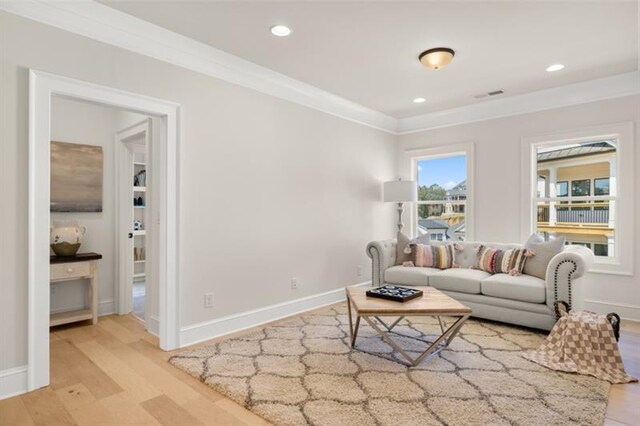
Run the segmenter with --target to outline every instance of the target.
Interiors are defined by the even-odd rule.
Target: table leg
[[[448,329],[425,350],[420,356],[413,361],[413,366],[417,365],[425,358],[435,352],[438,351],[438,352],[449,345],[451,341],[455,336],[458,332],[464,323],[469,317],[469,315],[461,317]],[[444,341],[444,345],[440,344]]]
[[[388,331],[391,331],[403,318],[404,320],[404,316],[401,316],[397,318],[394,322],[389,325],[386,324],[379,316],[375,316],[376,320],[382,324]]]
[[[349,324],[350,343],[352,348],[354,347],[360,323],[360,317],[357,313],[355,327],[354,329],[352,317],[351,301],[348,294],[346,295],[348,312]]]
[[[445,330],[443,326],[443,333],[433,342],[429,346],[421,355],[414,359],[395,342],[391,337],[390,329],[397,324],[397,320],[389,329],[386,324],[378,319],[389,331],[385,331],[374,321],[367,316],[362,316],[372,328],[380,335],[382,339],[396,351],[402,355],[408,362],[406,364],[409,366],[416,366],[427,357],[437,353],[449,345],[453,339],[457,334],[464,323],[471,315],[465,315],[458,318],[450,327]],[[352,348],[355,348],[355,339],[352,334]],[[398,362],[396,359],[388,358],[389,359]],[[381,356],[379,353],[373,355]]]
[[[351,346],[352,348],[355,346],[355,342],[357,337],[357,335],[359,328],[361,316],[357,315],[356,320],[356,322],[354,330],[352,334],[351,341]]]
[[[96,260],[92,261],[90,266],[91,274],[90,284],[91,290],[91,308],[93,315],[92,321],[94,325],[98,323],[98,280],[97,275]]]

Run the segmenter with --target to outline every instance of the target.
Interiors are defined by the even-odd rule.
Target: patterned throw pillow
[[[498,273],[507,273],[516,276],[521,275],[525,265],[526,260],[533,255],[532,251],[524,248],[520,249],[498,250],[481,245],[477,247],[478,263],[478,268],[482,270],[493,274]]]
[[[412,244],[411,246],[412,250],[413,264],[417,267],[428,267],[442,269],[447,269],[453,267],[455,245],[453,244],[434,245]]]

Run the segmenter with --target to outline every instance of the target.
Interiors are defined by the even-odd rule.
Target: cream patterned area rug
[[[339,304],[281,321],[258,331],[173,356],[169,362],[276,425],[440,425],[599,425],[603,423],[610,384],[592,377],[552,371],[521,357],[523,351],[536,348],[543,342],[545,335],[528,329],[470,319],[448,348],[412,369],[382,357],[351,350],[348,345],[348,318],[345,304]],[[393,331],[424,339],[434,339],[439,332],[437,318],[414,317],[398,325]],[[371,327],[361,324],[357,346],[384,356],[396,356]],[[401,337],[397,340],[416,357],[426,345],[414,339]]]

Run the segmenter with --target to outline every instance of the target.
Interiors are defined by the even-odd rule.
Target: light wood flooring
[[[97,325],[73,325],[57,327],[51,331],[51,386],[23,395],[0,401],[0,425],[182,425],[265,425],[265,421],[185,373],[171,366],[167,361],[171,353],[160,351],[156,337],[145,332],[143,326],[131,316],[102,316]],[[614,385],[611,390],[605,425],[640,425],[640,384]],[[620,344],[627,372],[640,377],[640,323],[624,323]]]

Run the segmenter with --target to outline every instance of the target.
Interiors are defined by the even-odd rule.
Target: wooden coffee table
[[[365,296],[369,287],[346,287],[346,294],[348,307],[350,339],[351,348],[366,352],[355,345],[361,317],[381,336],[383,340],[406,359],[409,366],[416,366],[427,357],[434,355],[449,345],[472,312],[470,308],[432,287],[416,287],[423,291],[423,296],[404,302],[399,302]],[[430,316],[437,317],[440,325],[441,335],[432,342],[393,332],[394,327],[404,318],[410,316]],[[393,340],[392,335],[408,337],[425,343],[429,345],[424,352],[414,359]],[[442,316],[457,318],[447,329],[443,322]],[[390,323],[383,321],[380,317],[398,317]],[[356,319],[354,328],[352,317],[352,310],[355,311]]]

